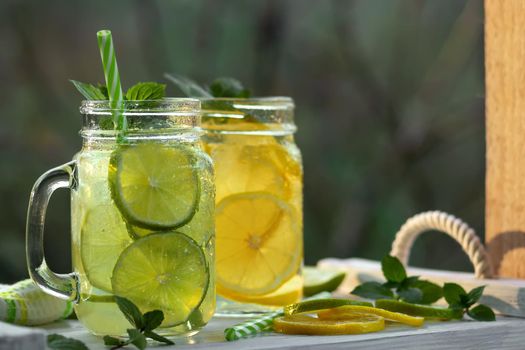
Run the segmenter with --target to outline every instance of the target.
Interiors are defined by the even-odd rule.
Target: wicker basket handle
[[[397,257],[406,266],[408,262],[410,251],[416,238],[421,234],[429,230],[436,230],[445,233],[456,240],[461,246],[463,250],[468,256],[473,265],[476,278],[492,278],[493,272],[489,258],[483,245],[473,229],[468,226],[465,222],[454,216],[440,211],[431,211],[418,214],[408,219],[396,234],[390,254]]]

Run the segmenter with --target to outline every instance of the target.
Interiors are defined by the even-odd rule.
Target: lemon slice
[[[349,299],[333,298],[326,298],[324,299],[317,299],[309,300],[301,302],[295,304],[291,304],[284,307],[284,311],[285,315],[290,315],[304,313],[309,313],[314,312],[319,310],[328,309],[334,308],[346,305],[356,305],[367,306],[372,307],[372,304],[368,302],[358,301]]]
[[[209,145],[209,152],[215,164],[217,198],[218,202],[230,194],[252,192],[269,192],[284,200],[288,201],[294,193],[298,192],[294,185],[301,184],[302,169],[298,160],[292,158],[286,148],[272,140],[272,143],[268,144],[225,143]]]
[[[435,306],[423,305],[407,303],[402,301],[394,300],[388,300],[376,300],[375,305],[378,308],[414,316],[420,316],[426,318],[443,319],[441,320],[460,319],[463,317],[463,311],[460,309],[454,309]]]
[[[274,320],[273,327],[276,332],[290,334],[319,335],[361,334],[380,331],[385,328],[384,318],[371,314],[363,314],[355,315],[344,320],[320,319],[312,316],[301,314],[296,315],[279,317]]]
[[[154,143],[145,143],[136,145],[121,147],[112,153],[109,170],[109,179],[112,196],[121,212],[131,225],[153,230],[162,230],[179,227],[190,221],[197,209],[200,189],[200,182],[196,171],[193,167],[193,157],[189,149],[182,147],[170,147]]]
[[[301,299],[303,282],[300,276],[296,275],[276,290],[268,294],[257,296],[253,296],[234,293],[228,290],[225,290],[219,286],[217,288],[217,292],[223,296],[235,300],[250,303],[272,306],[284,306],[296,302]]]
[[[424,321],[423,317],[412,316],[401,313],[389,311],[382,309],[367,306],[349,305],[320,311],[317,314],[320,319],[345,319],[348,317],[354,317],[355,314],[372,314],[383,317],[388,320],[416,327],[423,325]]]
[[[331,292],[337,289],[344,279],[346,275],[344,272],[338,271],[333,271],[325,270],[314,267],[308,266],[303,267],[304,285],[304,296],[311,296],[319,293],[324,291]]]
[[[117,208],[111,205],[93,207],[86,214],[81,228],[80,247],[80,252],[83,268],[91,285],[105,291],[111,292],[111,275],[116,262],[120,254],[132,241],[127,231],[126,226]]]
[[[142,312],[158,309],[163,310],[165,318],[161,327],[171,327],[185,322],[193,311],[200,305],[206,293],[209,282],[209,272],[204,253],[194,240],[183,234],[176,232],[164,232],[146,236],[129,245],[121,254],[115,266],[111,280],[114,294],[123,297],[127,298],[137,305]]]
[[[287,203],[268,193],[248,193],[229,196],[222,200],[216,208],[217,270],[217,282],[219,290],[223,292],[231,292],[230,295],[240,294],[253,296],[266,294],[274,291],[298,273],[301,264],[302,252],[302,245],[301,232],[298,226],[295,212]]]

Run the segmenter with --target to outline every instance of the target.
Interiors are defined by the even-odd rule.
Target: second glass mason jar
[[[205,133],[202,138],[205,149],[214,161],[216,190],[216,277],[217,293],[222,297],[217,308],[219,314],[244,314],[264,311],[301,300],[303,284],[301,273],[303,258],[302,181],[303,170],[300,152],[294,141],[295,126],[293,118],[294,105],[293,100],[287,97],[267,97],[243,99],[218,98],[201,100]]]
[[[122,110],[111,110],[108,101],[84,101],[81,106],[83,147],[70,163],[47,172],[35,183],[29,207],[27,236],[29,269],[32,277],[43,289],[55,295],[74,300],[76,313],[81,323],[95,335],[124,336],[130,324],[118,309],[113,296],[124,297],[136,304],[142,312],[160,309],[164,314],[164,320],[157,332],[164,335],[192,335],[204,326],[213,315],[215,306],[214,267],[214,189],[212,164],[208,155],[202,150],[199,101],[190,99],[166,99],[157,101],[125,101]],[[39,242],[42,238],[45,207],[50,193],[58,187],[69,187],[71,191],[72,255],[74,272],[69,275],[55,275],[46,266]],[[113,128],[112,118],[115,113],[125,115],[129,128],[122,137],[118,137]]]

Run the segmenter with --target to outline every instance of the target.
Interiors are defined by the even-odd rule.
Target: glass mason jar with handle
[[[216,190],[216,229],[217,245],[216,274],[217,292],[222,298],[217,306],[219,314],[244,314],[264,311],[298,301],[301,297],[303,284],[301,274],[303,255],[302,209],[302,165],[300,152],[294,141],[295,126],[293,118],[294,104],[292,99],[285,97],[267,97],[242,99],[226,98],[202,99],[204,137],[202,138],[205,149],[214,161]]]
[[[82,129],[83,145],[72,161],[47,172],[36,181],[29,202],[26,238],[27,259],[30,276],[45,291],[58,297],[73,300],[78,320],[95,335],[123,336],[131,326],[116,305],[114,296],[126,297],[144,312],[158,309],[164,312],[164,320],[157,332],[164,335],[193,335],[207,323],[213,314],[215,305],[214,269],[214,188],[211,158],[201,149],[200,102],[193,99],[167,99],[155,101],[125,101],[122,109],[113,111],[107,101],[83,101],[80,110],[84,120]],[[43,249],[43,234],[46,208],[51,195],[57,188],[69,188],[71,193],[71,225],[73,272],[66,275],[55,274],[46,265]],[[113,128],[112,118],[115,113],[123,113],[129,126],[125,134],[119,138]]]

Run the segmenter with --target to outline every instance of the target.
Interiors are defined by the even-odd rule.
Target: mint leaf
[[[145,336],[154,340],[160,342],[170,345],[175,345],[175,343],[169,339],[151,331],[145,331],[144,334]]]
[[[139,82],[127,90],[126,97],[127,100],[143,101],[144,100],[155,100],[164,98],[165,96],[166,85],[153,82]]]
[[[97,83],[97,87],[100,91],[105,97],[106,100],[109,100],[109,95],[108,91],[107,86],[99,83],[98,85]]]
[[[84,97],[88,100],[107,100],[107,88],[106,91],[106,95],[104,92],[100,87],[96,87],[93,85],[88,83],[84,83],[74,80],[70,80],[70,81]]]
[[[144,330],[146,331],[150,331],[160,326],[162,322],[164,319],[164,315],[162,311],[160,310],[155,310],[147,312],[143,315],[144,325]]]
[[[186,96],[191,97],[199,97],[212,98],[213,96],[212,94],[192,80],[188,78],[181,75],[175,74],[171,74],[165,73],[164,76],[165,78],[176,85]]]
[[[104,344],[107,346],[118,346],[120,347],[125,345],[125,342],[124,342],[117,338],[110,336],[107,335],[103,337]]]
[[[468,310],[467,313],[472,319],[474,319],[478,321],[495,321],[495,315],[491,308],[485,305],[481,304],[473,308]]]
[[[214,97],[241,98],[248,98],[251,94],[249,90],[245,89],[241,82],[233,78],[218,78],[211,83],[208,88],[211,93]]]
[[[421,300],[417,303],[424,304],[431,304],[435,302],[440,299],[443,295],[443,288],[438,285],[428,281],[424,280],[416,280],[407,284],[411,287],[419,289],[422,293]]]
[[[445,299],[450,306],[458,306],[465,307],[464,302],[467,295],[466,291],[459,285],[455,283],[445,283],[443,289],[443,295]]]
[[[469,307],[473,305],[478,302],[482,295],[485,288],[485,286],[481,286],[473,289],[467,294],[467,297],[465,301],[466,307]]]
[[[421,290],[417,288],[413,288],[409,288],[399,289],[398,288],[397,293],[401,299],[402,300],[409,303],[420,303],[423,297],[423,294]]]
[[[383,273],[387,281],[400,283],[407,278],[406,270],[400,261],[395,257],[388,255],[382,259],[381,264]]]
[[[388,282],[383,283],[383,286],[390,289],[397,288],[401,288],[403,284],[396,282],[386,281]]]
[[[138,349],[143,350],[147,347],[147,341],[145,335],[141,333],[138,329],[127,329],[127,332],[129,336],[129,343],[135,345]]]
[[[351,294],[359,296],[368,299],[393,299],[394,295],[392,291],[378,282],[365,282],[354,289]]]
[[[115,300],[118,306],[121,311],[131,324],[135,326],[138,329],[142,329],[144,326],[144,322],[142,314],[138,308],[138,307],[129,300],[123,297],[115,296]]]
[[[47,336],[47,345],[50,349],[57,350],[89,350],[87,346],[82,342],[76,339],[68,338],[58,334],[51,334]]]

